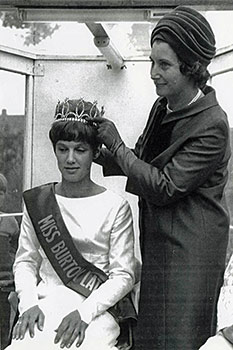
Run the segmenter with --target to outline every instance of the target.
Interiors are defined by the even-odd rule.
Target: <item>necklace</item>
[[[196,95],[194,97],[187,105],[187,106],[190,105],[195,102],[201,97],[203,96],[203,94],[201,90],[199,88],[198,91]],[[167,109],[169,112],[173,112],[173,110],[168,107],[168,106],[167,104]]]

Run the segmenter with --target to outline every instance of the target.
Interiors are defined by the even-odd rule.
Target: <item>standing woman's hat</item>
[[[151,47],[155,40],[159,39],[168,43],[178,56],[182,57],[182,60],[189,65],[192,65],[193,63],[198,61],[207,66],[216,53],[215,42],[215,37],[210,25],[203,15],[191,8],[183,6],[179,6],[158,21],[158,23],[152,32],[151,37]]]

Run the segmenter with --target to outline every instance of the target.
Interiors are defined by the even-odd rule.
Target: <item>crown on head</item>
[[[104,108],[102,105],[100,113],[97,107],[97,101],[92,102],[94,103],[84,101],[83,98],[76,100],[71,100],[67,98],[62,102],[58,101],[55,111],[55,115],[54,117],[55,121],[78,121],[83,123],[88,124],[94,125],[95,123],[94,122],[89,120],[90,117],[92,119],[98,116],[102,116],[104,113]]]

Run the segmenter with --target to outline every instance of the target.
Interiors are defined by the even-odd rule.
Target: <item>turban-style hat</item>
[[[168,43],[178,56],[182,57],[182,60],[189,65],[191,65],[197,61],[207,66],[216,53],[214,33],[205,17],[195,10],[191,8],[183,6],[179,6],[171,12],[165,15],[161,18],[156,26],[153,30],[151,36],[151,47],[157,38]]]

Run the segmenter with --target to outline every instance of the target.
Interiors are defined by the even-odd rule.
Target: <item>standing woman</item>
[[[160,20],[151,35],[151,78],[154,82],[158,98],[152,107],[147,124],[134,149],[130,150],[123,142],[114,124],[109,119],[97,118],[99,137],[108,149],[103,151],[97,161],[103,166],[105,175],[124,174],[128,178],[126,190],[139,197],[139,217],[141,252],[143,261],[138,324],[135,336],[135,350],[197,350],[209,336],[215,333],[216,319],[216,306],[222,281],[228,237],[229,218],[225,205],[224,190],[227,180],[227,167],[230,154],[228,121],[226,115],[217,102],[214,89],[206,85],[209,75],[207,68],[215,54],[215,38],[209,23],[201,14],[191,8],[179,6]]]

